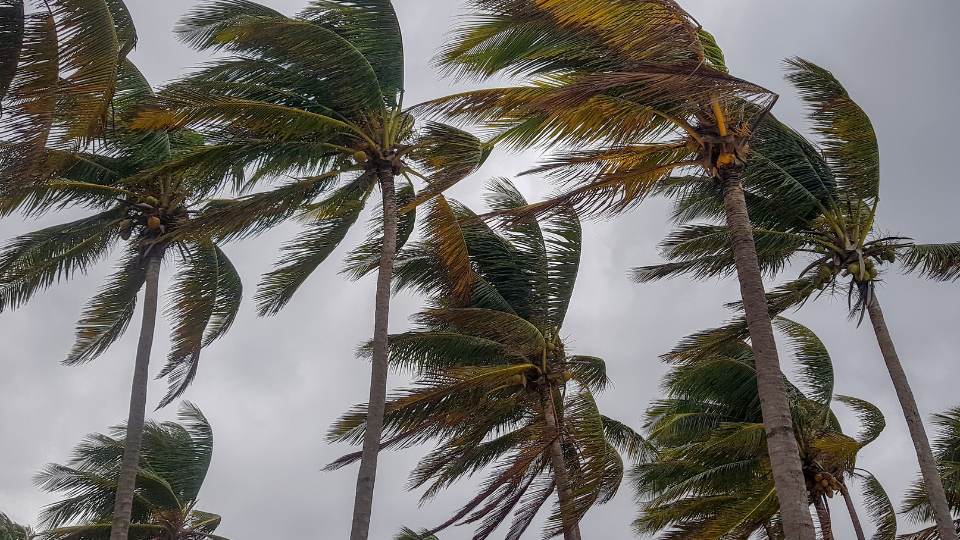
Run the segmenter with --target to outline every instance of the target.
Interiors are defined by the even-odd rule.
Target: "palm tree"
[[[221,520],[219,515],[197,510],[198,496],[209,468],[213,449],[213,436],[211,426],[200,410],[190,403],[185,403],[178,414],[180,422],[146,423],[143,429],[142,446],[136,476],[136,495],[130,528],[131,536],[148,540],[227,540],[215,534]],[[125,427],[116,427],[111,435],[92,434],[76,447],[67,465],[49,464],[36,477],[36,484],[47,492],[60,494],[65,498],[44,508],[40,521],[47,527],[42,536],[51,540],[100,540],[110,534],[113,521],[114,499],[118,491],[119,475],[129,435]]]
[[[424,239],[409,246],[398,257],[397,286],[417,289],[430,295],[432,307],[416,317],[420,328],[391,337],[390,363],[415,373],[415,385],[397,391],[386,405],[384,448],[401,448],[437,439],[437,448],[425,456],[411,475],[411,488],[425,487],[424,502],[455,482],[487,468],[491,471],[479,494],[452,517],[426,534],[435,534],[456,523],[478,523],[474,538],[487,539],[513,512],[513,522],[505,538],[518,539],[555,490],[559,501],[549,520],[545,534],[580,539],[579,520],[594,504],[606,502],[616,493],[624,471],[620,452],[635,457],[644,443],[631,429],[600,414],[592,394],[608,384],[602,359],[567,352],[561,334],[580,262],[581,240],[580,222],[572,211],[560,211],[550,220],[525,219],[507,224],[499,232],[491,229],[466,207],[438,197],[425,220]],[[331,431],[330,440],[358,443],[365,432],[366,404],[343,416]],[[491,186],[487,200],[494,210],[508,210],[528,205],[510,181],[497,179]],[[330,466],[338,468],[358,458],[351,453]]]
[[[771,538],[782,538],[773,481],[766,460],[765,442],[756,384],[755,353],[752,347],[740,339],[730,339],[725,327],[692,335],[663,358],[673,366],[663,382],[666,398],[656,401],[647,412],[647,439],[655,448],[634,470],[633,475],[643,514],[634,522],[639,534],[655,534],[663,530],[661,538],[747,538],[762,532]],[[801,388],[786,381],[810,504],[817,510],[823,540],[832,540],[832,522],[827,499],[842,493],[859,539],[865,538],[846,485],[853,478],[864,480],[864,493],[872,515],[879,520],[875,539],[896,539],[896,515],[882,487],[870,473],[856,468],[857,453],[878,437],[886,425],[882,413],[868,401],[840,395],[835,399],[851,407],[858,414],[862,428],[855,438],[845,435],[832,411],[834,377],[831,357],[822,342],[808,328],[782,317],[773,322],[788,339],[800,368]]]
[[[960,514],[960,466],[960,408],[956,408],[934,416],[934,423],[940,427],[939,432],[934,442],[934,452],[947,495],[949,507],[954,517]],[[921,477],[911,487],[906,494],[902,510],[912,522],[919,524],[935,521],[934,511],[925,489],[925,480]],[[903,536],[900,540],[942,540],[936,524],[917,532]],[[960,519],[954,519],[954,526],[960,529]]]
[[[781,177],[784,169],[801,160],[818,164],[800,170],[811,178],[784,183],[794,196],[806,198],[810,213],[782,212],[777,195],[764,188],[749,190],[757,218],[753,230],[763,268],[774,275],[793,262],[803,265],[800,277],[769,293],[770,310],[776,314],[805,303],[808,299],[845,289],[852,316],[869,314],[885,362],[904,413],[943,539],[956,539],[947,502],[917,405],[885,320],[875,289],[883,267],[899,260],[904,272],[946,282],[960,278],[960,243],[936,244],[916,244],[909,238],[882,233],[875,220],[879,201],[879,153],[875,134],[868,116],[851,98],[839,81],[828,71],[803,59],[788,60],[790,81],[796,85],[811,112],[810,118],[825,150],[822,158],[808,152],[798,153],[785,150],[772,161],[761,151],[750,173],[760,177],[775,166]],[[730,272],[733,267],[725,229],[720,225],[692,223],[699,219],[710,219],[719,212],[719,201],[703,190],[689,188],[679,202],[677,216],[687,223],[671,234],[662,245],[668,263],[636,269],[639,282],[683,274],[709,278]],[[758,146],[784,148],[781,139],[758,134]]]
[[[250,167],[255,171],[242,185],[250,190],[264,178],[284,174],[299,175],[296,181],[233,201],[216,203],[197,223],[215,229],[223,238],[236,238],[260,232],[290,217],[301,217],[310,227],[286,247],[281,262],[263,280],[257,297],[261,315],[275,314],[284,307],[312,272],[331,254],[360,215],[371,192],[379,185],[383,203],[381,229],[350,256],[359,266],[355,277],[378,269],[368,432],[358,476],[351,540],[367,539],[370,519],[388,370],[387,359],[390,286],[395,252],[414,228],[414,207],[455,184],[481,165],[491,148],[462,130],[434,122],[417,127],[413,116],[402,108],[404,63],[402,34],[390,0],[336,1],[313,2],[295,18],[246,0],[219,0],[198,6],[182,20],[178,32],[183,40],[200,49],[232,53],[167,88],[162,94],[161,107],[140,117],[138,127],[170,129],[193,125],[221,142],[191,156],[174,166],[215,181]],[[425,178],[427,186],[415,195],[411,177]]]
[[[423,533],[418,533],[410,528],[404,527],[400,532],[393,540],[440,540],[436,536]]]
[[[33,531],[28,527],[20,525],[14,522],[5,514],[0,511],[0,540],[31,540],[34,536]]]
[[[701,170],[700,179],[724,193],[725,213],[752,340],[758,352],[758,379],[773,471],[783,509],[784,525],[791,539],[813,540],[815,528],[807,511],[801,468],[772,329],[764,301],[764,292],[741,182],[752,132],[776,101],[775,93],[730,75],[715,39],[672,0],[619,1],[615,0],[519,1],[478,0],[476,16],[441,54],[440,61],[452,73],[481,79],[497,74],[530,76],[533,82],[523,86],[467,92],[432,102],[430,111],[493,128],[499,133],[493,140],[517,147],[565,146],[536,170],[560,181],[565,188],[559,196],[521,211],[526,214],[546,214],[558,205],[571,205],[583,215],[616,214],[633,208],[675,175]]]
[[[23,184],[44,179],[42,167],[50,161],[47,149],[69,150],[95,140],[108,126],[109,109],[125,59],[137,42],[137,34],[130,15],[122,0],[30,0],[26,11],[23,0],[1,0],[0,5],[0,115],[0,195]]]
[[[19,308],[37,293],[57,282],[85,273],[122,244],[124,253],[119,269],[87,305],[78,324],[76,342],[64,362],[71,366],[95,360],[123,335],[134,315],[138,294],[144,290],[144,305],[132,385],[128,423],[129,434],[119,481],[111,540],[125,540],[134,501],[134,482],[146,405],[150,355],[157,316],[161,263],[175,259],[181,269],[174,278],[168,313],[172,322],[172,349],[160,376],[169,376],[170,389],[160,406],[166,405],[183,393],[198,371],[200,350],[226,333],[237,314],[242,294],[241,282],[231,262],[213,240],[198,233],[188,237],[170,239],[191,220],[191,208],[208,192],[206,187],[192,178],[172,175],[154,176],[143,173],[202,145],[202,140],[193,134],[135,133],[126,128],[137,107],[153,95],[149,85],[133,64],[126,62],[121,70],[112,104],[115,124],[100,144],[74,151],[46,148],[34,169],[44,176],[9,193],[0,203],[2,212],[21,210],[32,215],[70,207],[91,210],[92,215],[15,237],[0,252],[0,311]]]

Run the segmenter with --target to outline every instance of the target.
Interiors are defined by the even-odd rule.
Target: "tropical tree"
[[[134,482],[144,421],[151,352],[158,310],[160,272],[163,261],[174,262],[180,267],[170,291],[168,314],[172,323],[172,350],[160,375],[169,377],[170,387],[160,406],[166,405],[183,393],[197,373],[201,349],[225,334],[235,318],[243,294],[240,279],[229,259],[212,239],[199,233],[172,239],[191,220],[191,208],[204,197],[208,187],[194,178],[174,175],[152,176],[143,173],[204,143],[196,134],[142,133],[127,129],[137,107],[153,96],[149,85],[132,63],[123,64],[112,102],[114,125],[96,145],[70,151],[46,147],[34,169],[39,178],[12,191],[0,203],[0,212],[21,211],[33,215],[70,208],[89,211],[91,215],[16,237],[0,251],[0,311],[19,308],[39,292],[54,284],[85,273],[119,248],[124,252],[118,270],[88,303],[78,324],[76,340],[64,363],[72,366],[95,360],[124,334],[135,312],[138,294],[143,290],[143,312],[131,391],[126,449],[119,476],[112,539],[126,539],[134,501]]]
[[[29,527],[20,525],[14,522],[5,514],[0,511],[0,540],[31,540],[34,536],[33,532]]]
[[[570,205],[584,216],[617,214],[636,207],[647,196],[668,184],[672,176],[700,171],[699,180],[723,193],[726,225],[733,250],[751,337],[758,351],[758,379],[772,466],[783,511],[784,525],[790,539],[813,539],[814,526],[807,510],[802,473],[772,329],[764,301],[764,291],[742,186],[743,167],[749,155],[749,139],[777,97],[769,90],[730,75],[715,39],[672,0],[625,2],[621,0],[477,0],[475,19],[461,29],[441,54],[440,61],[452,74],[482,79],[498,74],[532,77],[532,82],[519,86],[467,92],[433,102],[429,109],[449,117],[484,125],[496,131],[495,141],[522,148],[539,145],[563,147],[535,171],[559,180],[564,187],[560,195],[514,214],[546,215],[559,205]]]
[[[592,394],[607,386],[604,360],[568,352],[561,336],[581,257],[581,230],[577,215],[568,208],[541,222],[532,218],[509,222],[496,232],[466,207],[441,197],[433,203],[425,220],[424,240],[410,244],[398,257],[397,288],[410,287],[430,295],[431,307],[415,317],[420,328],[391,337],[390,361],[394,366],[414,372],[416,383],[393,394],[386,407],[384,448],[402,448],[436,439],[438,446],[424,457],[411,475],[411,488],[425,487],[423,503],[460,479],[486,469],[490,472],[480,491],[450,519],[425,534],[435,534],[457,523],[478,523],[474,538],[486,539],[514,513],[506,538],[518,539],[555,491],[559,500],[546,526],[546,537],[563,534],[566,539],[580,539],[579,520],[595,504],[606,502],[618,491],[623,471],[621,452],[633,458],[643,450],[643,441],[629,428],[600,414]],[[366,429],[366,404],[343,416],[331,430],[330,440],[360,443]],[[494,210],[518,209],[528,204],[512,183],[503,179],[492,182],[487,201]],[[331,465],[334,469],[356,460],[360,454],[350,454]]]
[[[414,207],[458,182],[481,165],[491,148],[467,133],[437,122],[416,126],[414,117],[402,107],[404,63],[401,29],[390,0],[314,0],[294,18],[248,0],[220,0],[203,3],[183,19],[177,31],[181,39],[199,49],[230,53],[164,90],[159,107],[142,115],[136,124],[143,129],[175,129],[192,125],[219,142],[171,166],[217,182],[251,168],[253,173],[239,184],[250,191],[263,180],[285,174],[298,176],[292,181],[236,200],[216,202],[199,218],[198,227],[214,229],[221,238],[234,239],[255,234],[294,216],[308,224],[304,233],[285,247],[278,267],[263,278],[257,297],[262,316],[279,313],[318,266],[332,253],[359,217],[372,191],[379,186],[383,203],[380,229],[352,253],[351,260],[363,260],[354,277],[378,270],[370,394],[369,426],[358,476],[351,539],[367,539],[371,511],[388,370],[387,351],[390,284],[396,248],[404,243],[414,226]],[[416,194],[412,181],[413,177],[426,179],[426,187]]]
[[[213,434],[210,424],[199,409],[190,403],[184,403],[179,411],[179,422],[145,423],[136,477],[136,492],[130,529],[130,537],[147,540],[183,540],[224,539],[214,533],[222,521],[219,515],[197,510],[198,497],[210,464],[213,448]],[[47,528],[42,537],[52,540],[100,540],[109,536],[113,522],[114,501],[118,488],[118,480],[130,433],[123,427],[115,427],[110,435],[92,434],[77,446],[67,464],[48,464],[36,477],[37,485],[47,492],[60,494],[66,498],[44,508],[40,520]]]
[[[953,516],[960,516],[960,408],[956,408],[934,416],[934,423],[940,427],[939,432],[934,441],[934,450],[940,474],[943,480],[949,506]],[[902,511],[910,520],[917,524],[935,522],[934,510],[930,502],[925,489],[924,479],[922,475],[911,487],[906,494]],[[937,524],[904,536],[900,540],[941,540]],[[960,519],[954,519],[954,526],[960,528]]]
[[[784,182],[793,196],[807,199],[806,214],[783,209],[778,195],[765,189],[751,189],[750,196],[757,218],[753,229],[762,267],[773,275],[780,272],[790,264],[802,265],[800,276],[768,294],[770,312],[778,313],[804,304],[808,299],[845,292],[852,317],[869,315],[884,360],[902,407],[943,539],[956,539],[947,501],[914,395],[886,324],[876,290],[882,272],[898,260],[903,271],[943,282],[960,279],[960,243],[916,244],[911,239],[883,232],[875,221],[879,204],[879,152],[875,133],[869,118],[830,72],[801,58],[788,61],[789,77],[808,106],[814,131],[821,137],[822,154],[792,151],[779,139],[759,133],[755,142],[762,147],[774,146],[781,151],[773,160],[766,159],[771,154],[757,153],[757,163],[747,167],[758,177],[773,169],[776,175],[795,174],[794,182]],[[635,275],[640,282],[685,274],[701,278],[720,276],[731,272],[734,266],[726,229],[721,225],[697,221],[718,217],[721,202],[705,190],[686,189],[678,204],[677,217],[684,223],[661,244],[668,263],[636,269]],[[817,163],[812,167],[796,168],[800,161]],[[792,148],[809,148],[797,142]]]
[[[646,439],[656,448],[632,472],[642,512],[635,525],[639,534],[661,534],[661,538],[747,538],[759,533],[771,538],[783,538],[773,480],[766,459],[765,439],[756,385],[755,350],[743,340],[731,339],[726,327],[691,335],[663,358],[672,366],[663,383],[666,398],[656,401],[647,412]],[[832,360],[825,346],[810,329],[786,318],[776,318],[773,323],[789,341],[797,363],[801,382],[799,388],[786,380],[809,500],[818,515],[822,539],[834,538],[828,500],[838,493],[843,496],[859,540],[866,538],[847,486],[851,479],[862,480],[868,508],[878,522],[875,539],[896,539],[896,513],[879,483],[869,472],[856,468],[857,453],[878,437],[886,425],[882,413],[868,401],[841,395],[835,399],[853,408],[862,424],[856,438],[845,435],[832,411],[834,376]]]

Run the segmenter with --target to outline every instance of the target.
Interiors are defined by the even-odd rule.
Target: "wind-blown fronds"
[[[195,406],[186,402],[179,411],[179,422],[149,423],[145,426],[136,485],[131,533],[145,532],[177,540],[190,540],[201,537],[223,539],[214,533],[220,522],[220,516],[196,510],[199,492],[209,468],[213,447],[212,431],[207,420]],[[36,485],[45,491],[62,495],[64,499],[44,507],[40,520],[47,528],[43,537],[64,540],[97,540],[109,531],[119,469],[125,442],[125,427],[116,427],[111,435],[95,434],[89,436],[77,446],[66,465],[48,464],[35,478]]]
[[[633,459],[649,450],[642,438],[629,427],[601,415],[590,393],[608,385],[603,359],[567,353],[560,338],[561,324],[569,304],[580,256],[580,223],[568,212],[544,223],[534,220],[510,221],[491,228],[461,204],[438,197],[430,204],[424,223],[424,241],[409,244],[398,257],[399,286],[427,290],[434,307],[416,315],[417,329],[390,337],[390,363],[414,372],[415,384],[393,393],[387,403],[381,448],[390,449],[436,441],[436,448],[425,456],[411,475],[410,488],[424,488],[424,501],[461,479],[488,472],[477,496],[463,506],[452,518],[428,532],[433,535],[457,523],[476,525],[476,538],[489,538],[503,523],[512,522],[506,537],[517,539],[555,492],[559,501],[548,519],[546,534],[557,534],[568,522],[576,523],[594,505],[608,501],[618,489],[623,472],[622,454]],[[359,443],[365,431],[366,406],[360,405],[342,417],[330,430],[329,440]],[[493,208],[522,207],[526,202],[511,182],[501,179],[493,182],[487,198]],[[335,461],[329,468],[341,467],[360,459],[359,451]]]
[[[942,413],[934,415],[933,420],[938,427],[938,431],[933,441],[934,454],[947,496],[951,512],[957,512],[960,507],[960,457],[960,408],[954,408]],[[918,479],[910,487],[905,494],[901,511],[913,524],[924,524],[935,520],[922,480]],[[910,534],[899,537],[905,540],[932,540],[940,537],[935,525]],[[956,520],[959,529],[960,520]]]
[[[726,327],[695,334],[666,356],[672,367],[662,385],[667,396],[649,407],[641,461],[632,472],[642,515],[634,522],[638,533],[659,534],[658,538],[746,538],[763,531],[778,518],[779,505],[768,463],[766,441],[758,394],[753,349],[743,340],[747,334],[737,322]],[[802,390],[785,380],[811,501],[831,496],[841,489],[840,481],[860,474],[854,468],[857,451],[874,440],[884,426],[882,415],[869,403],[851,398],[836,398],[864,412],[862,434],[855,440],[843,434],[830,408],[834,378],[831,358],[820,340],[807,327],[780,317],[773,322],[789,340],[802,375]]]

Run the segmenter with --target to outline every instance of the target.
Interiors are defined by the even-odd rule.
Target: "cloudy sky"
[[[367,396],[368,363],[354,358],[353,350],[372,333],[373,279],[345,283],[332,259],[278,317],[258,320],[249,301],[230,336],[207,351],[198,380],[185,397],[200,405],[213,424],[216,440],[214,460],[202,494],[202,509],[223,515],[222,534],[235,539],[345,538],[348,533],[356,469],[323,474],[321,467],[348,449],[324,443],[326,427],[344,410]],[[873,119],[881,143],[883,201],[878,218],[884,228],[927,242],[953,241],[960,237],[960,181],[953,161],[960,110],[954,39],[960,7],[955,1],[833,0],[682,0],[682,4],[719,38],[732,70],[783,94],[776,112],[783,119],[803,129],[802,109],[782,79],[781,59],[797,54],[832,69]],[[74,444],[86,435],[125,420],[136,335],[133,330],[96,363],[71,369],[58,364],[71,344],[75,319],[112,265],[106,262],[95,272],[39,296],[29,307],[0,317],[0,509],[28,524],[51,498],[32,487],[31,476],[47,462],[65,460]],[[721,305],[737,296],[732,281],[697,283],[678,281],[637,287],[625,277],[629,267],[658,261],[656,244],[666,231],[666,202],[654,201],[624,218],[587,225],[582,269],[565,331],[576,352],[604,357],[615,386],[599,398],[604,412],[639,429],[643,411],[656,396],[663,367],[657,358],[685,334],[721,323],[728,315]],[[957,406],[956,378],[960,340],[960,287],[887,274],[879,294],[924,415]],[[859,329],[849,323],[840,300],[807,306],[796,318],[812,327],[830,347],[837,369],[837,392],[870,399],[886,413],[889,427],[865,452],[859,465],[876,473],[896,501],[916,473],[916,459],[869,325]],[[407,103],[443,95],[458,87],[439,78],[429,62],[463,8],[461,0],[396,0],[406,39]],[[429,527],[445,520],[472,492],[464,483],[422,508],[404,488],[405,478],[421,451],[411,450],[382,456],[371,539],[389,539],[401,524]],[[140,44],[133,58],[158,86],[203,60],[172,38],[171,27],[195,2],[188,0],[127,0],[139,28]],[[273,262],[278,245],[294,233],[295,227],[282,227],[258,239],[228,247],[250,290]],[[636,511],[628,485],[614,501],[589,513],[582,526],[586,538],[632,538],[630,523]],[[453,192],[461,200],[477,205],[484,180],[496,176],[512,176],[530,166],[537,156],[496,153],[472,180]],[[404,295],[394,301],[391,330],[404,330],[421,299]],[[50,223],[51,219],[26,222],[10,219],[0,224],[1,239]],[[518,184],[532,199],[547,191],[541,180],[524,177]],[[266,0],[267,4],[292,15],[307,0]],[[834,501],[839,538],[853,537],[838,500]],[[165,325],[158,330],[154,367],[167,352]],[[443,540],[471,538],[470,527],[444,532]],[[150,387],[154,404],[164,392],[162,381]],[[355,245],[364,232],[359,227],[343,246]],[[153,416],[165,420],[175,413],[172,407]],[[851,415],[839,411],[847,426]],[[391,385],[404,382],[394,374]]]

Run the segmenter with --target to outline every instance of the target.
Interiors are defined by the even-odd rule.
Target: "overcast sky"
[[[317,272],[287,309],[271,319],[257,319],[249,300],[230,335],[206,351],[198,379],[185,396],[203,409],[215,431],[214,461],[201,496],[200,508],[224,516],[220,534],[236,539],[346,538],[348,534],[356,468],[323,474],[321,467],[348,449],[324,443],[326,427],[352,404],[366,399],[370,366],[352,353],[372,332],[374,279],[349,283],[337,274],[341,261],[336,256]],[[955,0],[896,1],[892,0],[682,0],[682,4],[719,39],[734,73],[782,93],[776,114],[802,129],[801,107],[782,79],[781,59],[798,54],[833,70],[872,118],[879,135],[882,156],[881,227],[928,243],[960,240],[960,184],[955,163],[960,83],[955,38],[960,6]],[[53,498],[33,488],[31,476],[47,462],[63,462],[80,438],[125,420],[137,327],[94,364],[70,368],[59,365],[72,341],[74,324],[85,302],[112,269],[112,260],[85,277],[51,289],[21,311],[0,315],[0,509],[26,524]],[[626,278],[629,267],[658,261],[656,243],[668,229],[665,202],[653,201],[633,213],[610,222],[588,223],[581,272],[564,332],[575,352],[605,357],[614,386],[599,398],[602,411],[639,429],[644,409],[655,397],[664,368],[657,358],[685,334],[722,323],[729,315],[721,306],[738,295],[733,281],[694,283],[680,280],[638,287]],[[960,311],[960,287],[888,274],[878,292],[924,416],[960,404],[956,391]],[[916,458],[869,325],[859,328],[848,322],[840,300],[807,306],[796,318],[813,328],[831,349],[837,372],[837,392],[869,399],[886,413],[889,425],[880,439],[863,452],[859,465],[874,472],[896,501],[917,472]],[[439,78],[429,62],[462,9],[460,0],[396,0],[406,43],[407,103],[440,96],[457,87]],[[440,524],[471,495],[471,485],[459,485],[423,508],[404,488],[406,476],[422,449],[381,456],[371,539],[386,540],[404,524],[417,527]],[[140,44],[132,57],[155,85],[169,81],[203,59],[171,37],[172,26],[195,2],[188,0],[127,0],[139,28]],[[260,274],[270,269],[279,245],[297,230],[289,225],[227,250],[245,278],[249,299]],[[630,523],[637,511],[626,483],[616,500],[589,513],[582,526],[585,538],[631,539]],[[474,205],[487,178],[514,175],[532,165],[537,156],[496,153],[478,174],[454,191],[454,196]],[[402,294],[392,305],[391,331],[403,331],[422,300]],[[0,223],[1,239],[50,223],[51,219],[23,222],[13,218]],[[153,365],[155,374],[168,349],[165,322],[158,330]],[[840,501],[833,501],[838,538],[853,537]],[[547,190],[541,180],[524,177],[517,184],[534,199]],[[303,7],[305,0],[268,0],[264,3],[291,14]],[[473,528],[461,527],[442,534],[443,539],[470,539]],[[354,246],[365,232],[359,226],[342,247]],[[163,382],[151,385],[152,404],[164,394]],[[172,418],[175,406],[153,416]],[[391,375],[391,386],[404,382],[401,376]],[[914,528],[901,520],[901,533]],[[851,415],[839,411],[848,427]]]

